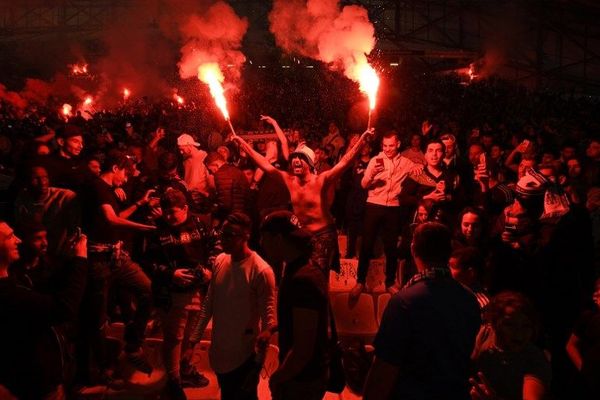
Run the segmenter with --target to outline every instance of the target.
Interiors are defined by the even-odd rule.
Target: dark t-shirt
[[[106,219],[101,205],[111,205],[116,215],[120,211],[118,202],[113,187],[109,185],[99,177],[95,177],[86,188],[84,192],[84,202],[82,202],[82,214],[83,230],[88,236],[89,242],[106,243],[114,243],[118,241],[118,229],[110,224]]]
[[[476,299],[467,289],[449,277],[425,279],[401,291],[391,299],[384,313],[380,327],[374,342],[376,357],[399,368],[399,375],[391,398],[423,400],[432,399],[470,399],[468,383],[470,357],[480,325],[480,310]]]
[[[318,311],[318,323],[315,347],[312,358],[305,367],[294,379],[298,381],[311,381],[326,375],[328,330],[327,282],[323,273],[320,269],[304,259],[288,264],[280,285],[278,299],[279,354],[280,364],[285,359],[294,342],[293,331],[293,308],[301,308]]]

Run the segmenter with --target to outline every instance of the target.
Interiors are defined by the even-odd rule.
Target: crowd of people
[[[0,114],[0,187],[2,194],[0,238],[0,386],[18,399],[56,399],[77,397],[77,388],[98,384],[115,385],[119,378],[106,337],[108,324],[119,321],[125,324],[123,359],[145,374],[154,372],[143,345],[150,326],[163,332],[162,357],[167,377],[165,392],[172,399],[186,399],[184,387],[205,387],[209,381],[191,362],[196,347],[212,320],[209,360],[224,399],[256,399],[261,360],[268,344],[277,338],[280,365],[268,382],[274,399],[321,399],[328,388],[330,314],[329,275],[340,271],[340,258],[357,259],[357,280],[348,297],[350,307],[371,290],[366,279],[380,239],[385,259],[385,290],[392,295],[374,341],[375,356],[364,385],[364,398],[497,400],[600,397],[600,216],[600,129],[595,99],[533,92],[494,78],[467,86],[452,77],[430,78],[417,86],[388,79],[393,88],[413,88],[411,97],[390,92],[374,129],[356,129],[353,120],[319,121],[318,111],[274,117],[257,114],[247,126],[270,132],[258,139],[220,129],[202,104],[138,101],[115,109],[64,118],[54,106],[15,110],[3,102]],[[340,233],[348,237],[345,255],[338,247]]]

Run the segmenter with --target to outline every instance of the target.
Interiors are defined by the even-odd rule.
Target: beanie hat
[[[298,157],[304,160],[309,166],[313,173],[315,169],[314,161],[315,155],[314,151],[307,146],[303,144],[294,149],[296,150],[290,154],[289,158],[290,160],[295,157]]]

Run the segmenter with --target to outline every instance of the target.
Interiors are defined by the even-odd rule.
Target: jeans
[[[363,284],[366,282],[369,263],[373,256],[374,247],[377,234],[381,231],[383,240],[386,263],[385,273],[386,275],[386,287],[392,286],[396,280],[396,276],[398,253],[397,244],[400,231],[399,227],[400,221],[400,207],[395,207],[376,205],[367,203],[365,210],[361,251],[360,251],[357,275],[357,282]]]
[[[324,396],[326,392],[327,380],[322,378],[312,381],[302,381],[302,382],[293,380],[287,381],[281,384],[276,393],[272,393],[272,400],[321,400]]]
[[[160,309],[158,313],[161,321],[161,325],[163,332],[163,343],[162,350],[166,373],[170,379],[179,381],[180,377],[180,368],[181,354],[185,351],[188,344],[186,338],[186,330],[190,316],[195,311],[190,311],[186,308],[192,301],[194,293],[172,293],[172,303],[168,310]]]
[[[254,378],[250,376],[256,366],[254,354],[239,367],[232,371],[224,374],[216,373],[221,393],[221,400],[257,400],[258,374]],[[252,382],[248,382],[251,378]]]
[[[117,284],[122,288],[129,291],[134,297],[136,301],[136,310],[132,321],[126,325],[124,337],[126,352],[134,352],[140,349],[143,342],[146,325],[150,316],[152,303],[151,288],[151,283],[149,279],[137,263],[133,262],[125,251],[121,251],[118,257],[114,257],[112,252],[90,253],[88,257],[89,263],[89,274],[88,283],[82,304],[80,320],[81,324],[80,339],[78,344],[79,372],[85,375],[79,377],[85,380],[90,379],[86,375],[89,369],[89,352],[91,348],[100,369],[105,369],[109,367],[105,345],[106,328],[108,324],[107,309],[107,300],[110,284]]]

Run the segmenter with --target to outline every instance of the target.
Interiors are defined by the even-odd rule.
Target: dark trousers
[[[239,367],[232,371],[224,374],[216,373],[220,388],[222,400],[258,400],[257,390],[259,374],[254,374],[256,366],[255,356],[253,355]]]
[[[398,257],[397,242],[400,230],[399,228],[401,207],[391,207],[371,204],[367,203],[365,210],[365,214],[363,228],[361,252],[360,251],[357,275],[357,282],[365,284],[370,260],[373,258],[374,247],[377,234],[381,232],[384,246],[384,250],[386,262],[386,287],[393,285],[396,279],[397,261]]]
[[[105,330],[108,321],[107,312],[108,293],[110,285],[115,284],[132,294],[136,302],[136,310],[132,321],[126,325],[124,337],[126,344],[125,350],[131,352],[137,351],[143,343],[146,325],[150,316],[152,303],[151,288],[151,283],[149,279],[137,263],[133,262],[127,253],[123,251],[116,259],[110,251],[105,253],[89,253],[89,273],[88,284],[82,305],[80,321],[81,322],[79,346],[78,351],[80,379],[88,380],[87,372],[89,367],[90,350],[92,351],[98,364],[101,369],[108,368],[109,361],[106,354],[105,337]]]

